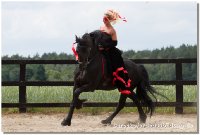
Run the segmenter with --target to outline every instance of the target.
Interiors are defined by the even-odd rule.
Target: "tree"
[[[26,73],[26,80],[33,80],[33,78],[34,72],[32,68],[28,68],[27,66]]]
[[[10,79],[9,75],[10,69],[6,68],[6,66],[2,66],[2,81],[9,81]]]
[[[11,69],[9,73],[9,77],[10,81],[19,81],[19,68],[15,67],[16,68]]]
[[[34,75],[35,78],[34,79],[38,81],[45,81],[47,78],[45,74],[45,70],[43,66],[41,65],[40,64],[37,68],[37,69]]]
[[[50,70],[48,71],[47,72],[48,76],[48,80],[50,81],[54,80],[52,81],[58,81],[59,80],[60,82],[62,74],[59,72],[54,70]]]
[[[172,47],[174,46],[165,47],[167,48],[162,47],[161,49],[150,50],[136,51],[132,50],[124,51],[122,55],[124,58],[137,59],[149,59],[172,58],[197,58],[197,45],[191,46],[193,45],[189,45],[183,44],[180,47],[176,48]],[[43,80],[41,81],[50,80],[73,80],[73,76],[74,76],[73,72],[75,68],[75,65],[68,65],[50,64],[40,65],[32,64],[28,64],[26,70],[26,79],[29,80],[39,80],[37,81]],[[146,67],[149,74],[150,80],[171,80],[175,79],[175,69],[173,64],[173,66],[168,64],[145,64],[145,68]],[[58,54],[54,52],[50,53],[45,53],[42,55],[37,54],[34,56],[23,57],[17,54],[16,55],[8,56],[9,55],[2,56],[3,61],[4,60],[11,60],[9,59],[16,60],[28,59],[31,60],[60,60],[75,59],[74,55],[63,53]],[[19,80],[19,66],[17,65],[3,65],[2,68],[2,80],[5,81],[10,81]],[[184,79],[196,80],[197,76],[197,64],[183,64],[183,75]]]

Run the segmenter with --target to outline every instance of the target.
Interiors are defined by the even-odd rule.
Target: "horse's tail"
[[[150,113],[150,115],[151,117],[155,109],[155,107],[154,103],[152,99],[148,94],[149,92],[156,101],[157,103],[157,99],[155,95],[155,94],[159,94],[158,93],[155,89],[155,88],[150,85],[149,78],[148,74],[144,66],[142,65],[140,65],[139,68],[141,69],[142,73],[142,78],[143,78],[141,82],[139,84],[136,89],[136,95],[138,96],[139,100],[142,104],[146,106],[146,113]]]

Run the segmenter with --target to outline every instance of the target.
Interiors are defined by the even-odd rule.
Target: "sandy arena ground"
[[[64,127],[60,124],[66,114],[39,114],[35,113],[31,114],[27,113],[25,114],[2,114],[2,131],[5,132],[33,132],[44,132],[48,133],[55,132],[63,133],[70,132],[169,132],[197,132],[197,115],[193,114],[178,115],[174,115],[170,114],[166,115],[154,114],[150,119],[148,116],[146,124],[142,124],[138,123],[138,115],[133,113],[123,114],[119,114],[113,121],[111,125],[102,125],[101,120],[105,119],[110,114],[97,115],[75,114],[72,120],[72,124],[70,127],[64,126]]]

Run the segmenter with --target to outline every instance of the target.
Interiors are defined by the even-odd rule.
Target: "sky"
[[[58,2],[54,1],[46,2],[47,1],[28,2],[22,2],[11,1],[7,2],[3,1],[1,5],[2,27],[1,25],[2,33],[2,45],[1,54],[10,56],[16,54],[24,56],[32,56],[36,54],[42,55],[44,53],[51,53],[51,52],[72,54],[71,46],[75,40],[75,35],[81,37],[84,33],[99,29],[103,23],[102,20],[104,12],[109,9],[113,9],[119,12],[121,16],[126,17],[127,22],[121,21],[114,25],[117,32],[118,42],[118,48],[125,51],[130,50],[140,51],[141,50],[149,50],[158,49],[171,46],[178,47],[183,44],[197,45],[197,6],[196,2],[148,2],[114,1],[107,2],[105,1],[87,2],[75,1],[77,2],[63,1]]]

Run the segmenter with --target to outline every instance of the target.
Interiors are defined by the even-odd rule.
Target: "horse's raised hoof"
[[[76,104],[76,109],[81,109],[83,105],[83,103],[87,101],[87,99],[78,99],[77,106]]]
[[[140,122],[142,123],[146,123],[147,116],[145,115],[141,116],[140,117]]]
[[[69,121],[65,119],[61,122],[62,127],[63,126],[71,126],[71,121]]]
[[[110,120],[102,120],[101,123],[104,124],[109,124],[110,126],[111,122]]]

